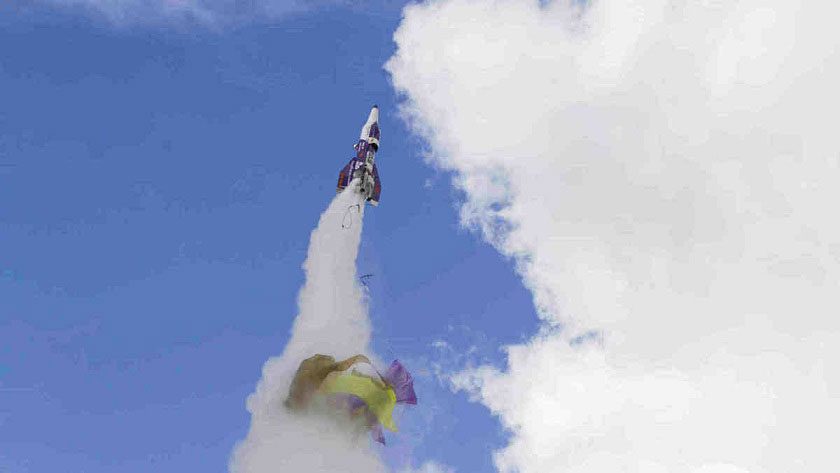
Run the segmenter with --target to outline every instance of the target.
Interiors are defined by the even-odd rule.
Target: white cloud
[[[830,446],[840,418],[840,220],[833,217],[840,198],[840,147],[834,125],[840,104],[840,34],[833,23],[840,5],[799,1],[765,0],[718,1],[612,0],[577,2],[439,0],[409,6],[395,38],[399,49],[388,65],[395,87],[406,95],[405,113],[413,128],[431,143],[430,162],[455,173],[455,183],[463,192],[462,218],[504,254],[513,258],[545,325],[541,335],[525,344],[510,347],[507,370],[487,367],[466,371],[452,381],[489,407],[513,434],[509,446],[495,454],[500,471],[786,472],[836,471],[840,466]],[[604,342],[570,343],[587,330],[601,330]]]
[[[455,473],[455,470],[451,468],[432,461],[429,461],[420,466],[418,469],[403,469],[398,472],[400,473]]]
[[[237,0],[35,0],[40,3],[63,8],[80,8],[100,15],[115,25],[131,25],[139,23],[158,23],[191,22],[207,26],[217,26],[249,18],[279,17],[285,15],[302,12],[330,1],[278,0],[259,0],[244,2]]]
[[[87,12],[104,19],[113,25],[121,27],[148,24],[173,26],[194,25],[210,28],[218,28],[248,22],[282,19],[294,15],[331,8],[356,9],[367,13],[392,9],[403,4],[402,0],[366,0],[362,1],[344,0],[32,0],[32,5],[43,5],[68,10],[79,10]]]

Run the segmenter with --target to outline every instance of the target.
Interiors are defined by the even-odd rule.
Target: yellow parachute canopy
[[[398,431],[392,417],[396,402],[396,395],[394,389],[367,376],[355,373],[334,373],[327,377],[320,387],[320,391],[327,394],[349,394],[357,397],[365,403],[370,411],[384,427],[392,431]]]

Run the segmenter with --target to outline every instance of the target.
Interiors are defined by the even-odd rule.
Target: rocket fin
[[[351,159],[349,163],[343,167],[339,174],[336,192],[340,192],[348,186],[350,181],[352,177],[351,167],[353,160]]]
[[[374,162],[372,169],[372,172],[374,180],[374,188],[371,196],[369,201],[372,205],[377,206],[379,202],[380,198],[381,190],[381,183],[376,165]]]

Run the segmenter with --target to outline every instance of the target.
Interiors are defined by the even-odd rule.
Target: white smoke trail
[[[304,418],[290,415],[283,406],[292,377],[300,361],[316,353],[329,354],[339,359],[358,353],[367,353],[371,332],[363,292],[356,280],[356,261],[362,228],[364,202],[357,193],[347,190],[336,197],[320,218],[317,228],[312,232],[306,261],[303,266],[307,279],[298,296],[299,313],[294,323],[290,340],[281,356],[269,359],[263,367],[263,375],[255,391],[248,399],[247,406],[252,415],[250,431],[245,439],[237,445],[230,463],[231,473],[258,473],[283,471],[320,472],[386,471],[381,461],[368,447],[368,437],[350,435],[332,419],[311,416]]]

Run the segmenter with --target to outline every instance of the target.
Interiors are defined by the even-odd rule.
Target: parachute
[[[285,405],[294,412],[306,409],[317,396],[324,396],[331,405],[355,418],[361,418],[375,440],[385,444],[382,426],[391,431],[398,431],[392,416],[396,404],[417,404],[417,398],[414,390],[412,376],[398,360],[394,360],[384,376],[377,371],[377,378],[354,371],[346,373],[349,368],[357,363],[365,363],[373,366],[365,355],[358,355],[339,362],[329,355],[316,354],[302,362],[294,376]]]

